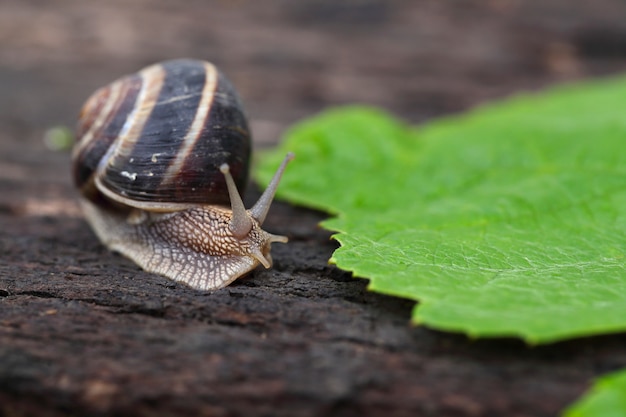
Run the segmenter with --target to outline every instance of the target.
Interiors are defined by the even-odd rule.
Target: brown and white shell
[[[219,170],[221,163],[227,163],[239,190],[243,193],[248,176],[251,142],[248,126],[239,97],[229,80],[209,62],[183,59],[159,63],[122,78],[96,91],[88,100],[81,111],[73,157],[73,174],[75,183],[87,198],[95,200],[98,192],[94,182],[96,174],[104,190],[127,200],[125,204],[134,205],[144,201],[143,209],[159,203],[181,204],[185,203],[228,204],[229,200],[224,177]]]

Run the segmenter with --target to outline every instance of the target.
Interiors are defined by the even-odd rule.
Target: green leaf
[[[596,381],[591,391],[565,411],[564,416],[567,417],[626,417],[626,371],[622,371],[604,376]]]
[[[626,81],[622,79],[556,89],[546,94],[521,96],[459,116],[441,119],[420,128],[412,128],[376,109],[357,107],[333,109],[291,128],[280,149],[262,159],[256,178],[265,183],[287,150],[295,151],[296,158],[289,167],[279,191],[289,201],[330,212],[336,216],[324,222],[322,226],[339,233],[334,236],[342,244],[330,260],[339,267],[370,280],[369,289],[418,301],[413,314],[413,322],[444,330],[464,332],[472,336],[518,336],[531,343],[544,343],[575,337],[626,330],[626,271],[624,267],[626,242],[626,121],[624,110]]]

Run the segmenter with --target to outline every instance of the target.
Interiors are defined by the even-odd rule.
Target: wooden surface
[[[121,75],[160,60],[185,56],[210,60],[218,64],[240,90],[252,122],[257,148],[272,145],[289,124],[331,105],[358,102],[381,106],[415,124],[520,91],[537,90],[552,84],[625,71],[626,65],[626,5],[621,0],[575,1],[566,0],[416,1],[351,0],[291,1],[219,1],[113,0],[108,2],[3,0],[0,6],[0,386],[0,416],[112,415],[277,416],[552,416],[581,394],[594,376],[626,366],[626,335],[614,335],[533,348],[513,340],[470,341],[465,337],[410,326],[408,319],[414,303],[366,292],[366,282],[326,264],[336,244],[316,225],[325,215],[282,203],[274,205],[266,224],[270,231],[291,236],[289,245],[274,245],[275,268],[259,271],[216,293],[201,293],[140,270],[130,262],[103,249],[81,217],[70,180],[68,154],[48,150],[42,140],[45,130],[53,125],[73,123],[82,101],[96,88]],[[254,201],[259,193],[253,186],[246,201]]]

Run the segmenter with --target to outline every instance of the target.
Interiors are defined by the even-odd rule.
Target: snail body
[[[146,271],[159,274],[201,290],[222,288],[260,265],[271,267],[270,243],[287,241],[286,237],[273,235],[261,229],[283,172],[292,155],[286,157],[272,181],[259,200],[250,210],[246,210],[240,196],[247,182],[251,147],[250,134],[241,103],[233,86],[219,70],[208,62],[192,60],[175,60],[156,64],[120,79],[98,90],[87,100],[81,112],[72,156],[74,181],[81,194],[81,203],[86,218],[101,241],[109,248],[131,259]]]

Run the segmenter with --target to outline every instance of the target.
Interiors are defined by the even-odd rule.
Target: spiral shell
[[[229,200],[224,177],[218,169],[221,164],[228,163],[238,189],[243,192],[248,176],[251,140],[246,120],[240,100],[234,88],[225,76],[210,63],[196,60],[182,59],[159,63],[120,79],[96,91],[88,100],[81,111],[77,132],[78,141],[73,152],[73,174],[75,182],[85,197],[93,201],[101,199],[100,191],[123,204],[148,210],[153,207],[157,210],[193,204],[227,204]]]

